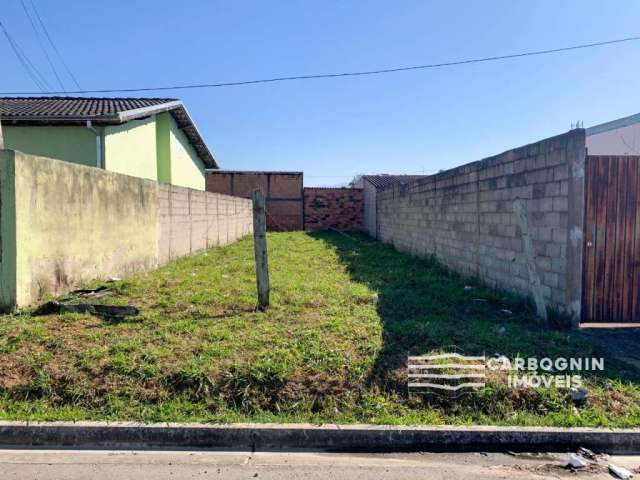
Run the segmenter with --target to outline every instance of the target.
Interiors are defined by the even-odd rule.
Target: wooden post
[[[0,150],[4,149],[4,141],[2,129],[2,123],[0,119]]]
[[[269,304],[269,281],[266,234],[266,220],[265,199],[262,190],[257,189],[252,192],[253,208],[254,250],[255,254],[256,273],[258,300],[258,309],[265,310]]]

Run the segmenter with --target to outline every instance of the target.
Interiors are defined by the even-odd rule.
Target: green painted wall
[[[104,127],[104,153],[105,157],[104,168],[109,171],[157,181],[158,175],[156,144],[156,127],[155,116],[142,120],[137,120],[118,125]]]
[[[171,160],[170,139],[171,117],[169,113],[163,113],[156,116],[156,141],[157,163],[157,176],[158,182],[165,183],[171,183]]]
[[[5,124],[2,126],[6,149],[18,150],[26,153],[58,159],[89,166],[96,166],[96,145],[95,134],[86,128],[78,126],[9,126]]]
[[[0,270],[0,309],[5,312],[12,309],[16,302],[16,252],[17,248],[16,241],[16,201],[15,178],[15,151],[0,151]]]
[[[171,184],[201,190],[205,190],[205,178],[204,165],[191,145],[185,135],[178,127],[172,116],[170,122],[171,176]]]

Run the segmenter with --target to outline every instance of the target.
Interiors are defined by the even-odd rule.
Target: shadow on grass
[[[468,279],[446,269],[433,259],[411,256],[361,234],[342,234],[335,232],[310,233],[335,249],[353,281],[365,284],[378,294],[377,310],[383,324],[383,345],[371,373],[370,382],[401,392],[406,390],[406,363],[408,355],[418,355],[437,350],[454,349],[466,355],[492,355],[498,352],[512,359],[517,356],[543,358],[581,358],[604,357],[605,370],[584,374],[605,381],[614,379],[640,381],[640,358],[637,353],[640,336],[639,331],[613,332],[588,332],[554,328],[541,323],[528,300],[486,286],[476,279]]]

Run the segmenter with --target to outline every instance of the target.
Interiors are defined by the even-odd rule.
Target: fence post
[[[2,129],[2,123],[0,119],[0,150],[4,149],[4,141]]]
[[[259,188],[252,192],[253,208],[254,250],[255,254],[256,273],[258,300],[258,309],[265,310],[269,304],[269,281],[266,234],[266,215],[264,194]]]

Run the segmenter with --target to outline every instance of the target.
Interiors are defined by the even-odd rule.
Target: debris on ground
[[[473,290],[474,287],[467,285],[468,286],[464,286],[464,291],[469,291]]]
[[[576,454],[572,453],[569,454],[568,462],[568,466],[575,469],[583,468],[587,466],[588,465],[587,461],[580,456]]]
[[[618,467],[612,464],[609,464],[608,467],[610,473],[614,476],[622,480],[626,480],[631,478],[633,477],[633,473],[621,467]]]
[[[542,460],[557,461],[558,459],[557,455],[547,452],[521,452],[507,451],[508,454],[519,459],[526,460]]]
[[[511,310],[507,309],[501,309],[500,312],[508,315],[512,315],[514,313]]]
[[[579,387],[572,387],[571,390],[571,398],[573,402],[577,405],[583,405],[587,400],[588,396],[588,392],[585,388]]]
[[[607,473],[606,467],[593,463],[587,465],[586,467],[578,469],[572,467],[568,465],[561,465],[557,463],[547,463],[539,465],[524,464],[504,466],[520,472],[528,472],[548,478],[567,478],[567,472],[582,478],[592,478],[595,476],[602,479],[602,475]]]
[[[374,293],[371,298],[373,304],[377,304],[379,300],[379,298],[378,293]]]
[[[499,327],[497,332],[501,335],[505,333],[506,329],[504,326],[501,326]]]
[[[71,295],[86,297],[92,297],[99,298],[114,292],[106,286],[102,285],[92,289],[77,289],[70,292]]]
[[[68,313],[72,313],[91,314],[106,317],[116,317],[134,316],[139,314],[139,309],[135,307],[126,305],[125,306],[113,305],[89,304],[85,303],[79,304],[61,303],[53,301],[49,301],[37,308],[33,315],[44,315]]]
[[[471,299],[475,302],[481,302],[483,303],[488,301],[485,299],[477,298],[473,298],[475,299]]]
[[[597,461],[597,459],[596,454],[592,451],[584,447],[580,447],[578,450],[578,454],[585,458],[586,458],[593,461]]]
[[[509,358],[504,355],[500,353],[497,352],[493,354],[493,360],[494,358],[496,364],[501,365],[505,365],[509,366],[510,362]]]
[[[115,277],[115,276],[113,277],[109,277],[107,280],[108,283],[111,283],[121,281],[121,278],[119,277]]]

